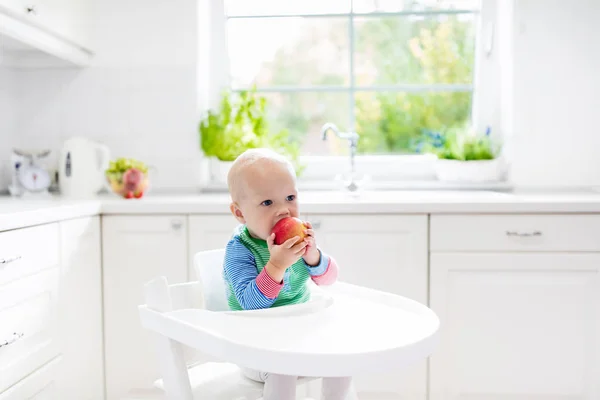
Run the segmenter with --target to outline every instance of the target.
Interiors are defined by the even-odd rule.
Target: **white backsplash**
[[[113,157],[135,157],[155,167],[157,172],[153,179],[153,187],[159,189],[197,189],[200,177],[197,125],[199,116],[197,97],[197,30],[196,3],[192,0],[178,0],[166,2],[156,2],[149,8],[144,0],[110,1],[91,3],[92,21],[89,42],[95,54],[92,66],[81,69],[22,69],[3,72],[0,76],[0,134],[2,159],[7,160],[11,147],[48,148],[53,151],[52,160],[56,161],[64,139],[73,136],[84,136],[108,145]],[[0,188],[6,189],[8,173],[5,160]],[[9,95],[5,95],[5,83],[8,83]]]

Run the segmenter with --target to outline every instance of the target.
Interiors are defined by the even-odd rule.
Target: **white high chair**
[[[138,390],[131,392],[125,400],[142,399],[146,400],[173,399],[181,400],[194,399],[227,400],[256,400],[262,397],[263,384],[246,378],[237,365],[226,362],[212,361],[207,362],[208,357],[204,354],[193,353],[185,354],[184,346],[168,334],[155,329],[149,328],[157,334],[155,339],[162,378],[154,382],[155,390]],[[204,277],[194,282],[169,285],[165,277],[159,277],[145,284],[145,297],[146,305],[140,307],[140,314],[144,321],[144,309],[151,309],[162,313],[182,309],[196,309],[200,308],[216,312],[229,310],[226,297],[225,284],[221,275],[224,257],[224,249],[217,249],[197,253],[194,258],[194,265],[197,277]],[[299,386],[313,380],[312,378],[302,378],[297,380]],[[198,356],[205,362],[197,362]]]
[[[193,259],[199,281],[172,285],[162,276],[146,284],[146,304],[139,306],[142,325],[157,334],[156,341],[162,379],[154,384],[165,393],[156,397],[180,400],[206,399],[211,400],[256,400],[262,397],[262,385],[243,376],[238,365],[258,370],[288,375],[312,377],[339,377],[384,372],[409,366],[428,356],[436,345],[439,321],[436,315],[424,305],[403,297],[340,282],[324,288],[311,284],[311,300],[303,304],[259,310],[239,311],[228,311],[224,281],[221,274],[224,256],[224,249],[199,252]],[[183,345],[197,350],[221,362],[207,362],[187,368]],[[310,378],[299,379],[299,384],[306,383]]]

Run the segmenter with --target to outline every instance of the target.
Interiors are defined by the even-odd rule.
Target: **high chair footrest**
[[[239,367],[235,364],[222,362],[207,362],[187,369],[194,397],[204,398],[213,400],[229,400],[236,398],[258,399],[262,396],[263,384],[252,380],[244,376]],[[154,387],[164,390],[163,381],[160,379],[154,382]]]

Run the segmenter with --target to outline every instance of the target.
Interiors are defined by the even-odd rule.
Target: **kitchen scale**
[[[10,194],[15,197],[28,196],[42,197],[49,196],[49,188],[52,182],[49,170],[44,164],[44,160],[50,154],[50,150],[46,150],[39,152],[28,152],[16,149],[13,149],[11,156],[11,172],[12,182],[9,188]]]

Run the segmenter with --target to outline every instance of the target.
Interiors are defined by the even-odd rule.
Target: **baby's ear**
[[[242,212],[236,203],[231,203],[230,206],[230,210],[231,212],[238,222],[243,223],[245,223],[246,222]]]

